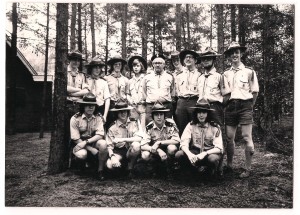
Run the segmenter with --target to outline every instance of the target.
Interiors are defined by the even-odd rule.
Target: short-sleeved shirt
[[[164,124],[161,129],[157,127],[154,121],[150,122],[146,127],[146,133],[145,133],[141,142],[141,145],[149,144],[151,147],[156,141],[171,140],[169,139],[177,141],[179,144],[180,140],[178,129],[175,122],[171,119],[166,119],[165,123]]]
[[[182,67],[182,73],[178,74],[176,78],[176,95],[181,97],[185,97],[198,95],[199,91],[198,93],[199,78],[200,76],[201,75],[196,68],[194,70],[190,71],[185,67]]]
[[[168,74],[166,71],[162,71],[160,75],[154,72],[147,74],[143,80],[143,85],[142,83],[143,91],[143,100],[144,100],[148,103],[153,103],[157,101],[164,102],[171,102],[172,100],[172,96],[175,96],[174,81],[172,75]]]
[[[109,89],[111,95],[111,99],[112,101],[116,101],[121,98],[126,99],[127,95],[129,92],[129,88],[128,84],[129,82],[128,78],[127,78],[121,74],[118,76],[114,71],[109,75],[104,77],[105,80],[107,81]]]
[[[222,86],[222,75],[216,72],[216,70],[214,66],[208,73],[203,73],[199,78],[199,100],[204,98],[210,102],[217,102],[217,101],[222,103],[223,101],[223,97],[221,92]]]
[[[142,100],[142,82],[145,76],[146,75],[142,74],[137,78],[138,77],[134,76],[129,80],[129,95],[130,99],[129,99],[131,103],[139,104]]]
[[[97,135],[104,136],[104,128],[103,119],[101,115],[100,114],[94,115],[92,115],[92,117],[88,119],[85,114],[76,113],[75,115],[71,117],[70,124],[70,135],[72,140],[77,140],[83,137],[89,137],[87,136],[93,137],[91,136]]]
[[[252,93],[257,92],[259,92],[259,87],[257,77],[255,71],[250,68],[244,67],[246,66],[242,63],[236,68],[232,67],[228,70],[224,72],[224,85],[225,89],[224,94],[232,93],[230,99],[239,99],[246,100],[254,98]]]
[[[195,147],[200,149],[200,152],[207,151],[214,148],[219,148],[223,154],[223,144],[221,131],[219,125],[216,124],[212,125],[209,123],[205,123],[203,127],[198,123],[199,124],[194,124],[190,122],[186,127],[181,137],[180,149],[184,146],[190,147],[191,146]]]
[[[77,70],[75,74],[77,75],[73,76],[72,77],[71,70],[70,66],[68,66],[67,79],[67,86],[69,86],[81,89],[88,89],[88,85],[86,81],[85,74],[81,73],[77,68]],[[81,98],[77,97],[68,96],[67,99],[72,101],[76,101],[80,99]]]
[[[109,98],[110,98],[110,94],[107,82],[103,79],[102,78],[94,79],[92,77],[88,77],[87,80],[87,81],[89,88],[90,92],[91,92],[96,96],[97,104],[97,105],[101,106],[104,105],[105,100]]]
[[[128,138],[132,137],[137,136],[143,137],[143,133],[140,128],[137,121],[132,121],[128,119],[126,123],[124,124],[120,121],[119,122],[118,118],[108,130],[106,137],[106,139],[107,145],[109,149],[113,149],[115,147],[120,148],[124,147],[124,146],[128,148],[129,146],[124,142],[116,144],[113,143],[113,139],[116,138]]]

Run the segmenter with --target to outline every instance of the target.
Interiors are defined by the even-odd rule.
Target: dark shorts
[[[220,126],[224,124],[224,115],[223,104],[219,102],[211,102],[210,105],[211,109],[215,110],[214,111],[211,117],[213,121],[219,124]]]
[[[121,147],[123,148],[114,148],[113,150],[114,154],[117,154],[121,156],[123,158],[119,161],[121,162],[121,167],[123,168],[127,167],[128,162],[127,158],[127,154],[128,150],[126,147]]]
[[[249,124],[253,124],[253,100],[251,99],[247,100],[233,99],[232,101],[231,99],[225,109],[225,125],[232,126],[237,126],[238,124],[245,125]]]

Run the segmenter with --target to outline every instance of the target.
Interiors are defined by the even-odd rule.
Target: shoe
[[[202,174],[206,172],[208,168],[207,166],[201,166],[197,169],[198,173]]]
[[[105,180],[105,178],[103,172],[104,171],[98,171],[97,174],[97,178],[101,181]]]
[[[129,170],[127,177],[127,179],[131,180],[132,178],[133,180],[134,176],[132,170]]]
[[[239,175],[239,178],[248,178],[250,175],[250,171],[249,170],[245,170],[244,172]]]
[[[228,166],[224,166],[223,171],[223,173],[230,174],[234,172],[232,167]]]

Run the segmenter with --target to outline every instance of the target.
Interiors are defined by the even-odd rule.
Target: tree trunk
[[[87,13],[85,10],[85,17],[84,22],[85,20],[84,25],[84,44],[85,56],[85,60],[89,59],[88,58],[87,42]]]
[[[244,13],[243,9],[244,11],[244,6],[240,4],[238,7],[239,9],[239,15],[238,13],[239,20],[238,18],[239,24],[238,22],[239,28],[238,26],[239,30],[239,42],[241,45],[245,45],[245,24]]]
[[[13,29],[12,34],[11,47],[12,51],[11,60],[11,65],[9,65],[10,71],[8,83],[9,88],[8,89],[8,96],[6,97],[6,101],[8,105],[7,110],[7,128],[6,133],[10,135],[15,134],[16,130],[15,124],[16,112],[15,114],[16,109],[16,105],[15,101],[16,95],[16,74],[17,42],[17,22],[18,18],[17,7],[17,3],[13,3],[12,6],[12,27]]]
[[[56,58],[54,86],[53,107],[53,123],[51,136],[49,157],[48,166],[48,174],[54,174],[62,172],[67,169],[68,163],[68,135],[65,131],[65,117],[67,117],[66,103],[67,89],[67,65],[68,43],[68,4],[64,3],[57,3],[56,39],[56,43],[55,54]]]
[[[187,30],[187,47],[189,50],[191,46],[190,42],[191,44],[190,29],[190,25],[189,10],[189,4],[186,4],[186,14]]]
[[[45,124],[46,114],[46,105],[47,87],[47,79],[48,61],[48,56],[49,42],[48,37],[49,39],[49,3],[47,3],[47,16],[46,33],[46,39],[45,44],[46,42],[45,53],[45,58],[44,75],[43,93],[42,106],[42,111],[41,118],[40,131],[39,138],[43,138]]]
[[[81,14],[82,4],[80,3],[78,3],[78,50],[82,53],[83,50],[82,45],[82,21]],[[80,71],[82,71],[82,63],[80,63],[79,70]]]
[[[153,17],[153,55],[155,55],[156,51],[155,52],[156,46],[156,37],[155,39],[156,35],[155,33],[156,29],[156,22],[155,18],[156,18],[154,14]]]
[[[175,17],[176,29],[176,49],[177,51],[181,51],[181,4],[176,4],[176,13]]]
[[[264,79],[263,77],[264,85],[264,102],[263,121],[264,121],[262,125],[265,130],[270,128],[272,123],[272,106],[271,102],[272,94],[272,90],[270,87],[270,79],[271,73],[270,69],[271,61],[270,56],[272,52],[271,49],[272,45],[273,47],[272,41],[270,38],[270,20],[270,15],[269,11],[270,9],[270,5],[264,5],[263,8],[264,8],[264,12],[262,17],[263,19],[263,35],[262,33],[263,39],[262,47],[263,49],[263,53]]]
[[[210,21],[210,47],[212,47],[212,42],[213,36],[212,34],[213,30],[212,32],[213,24],[213,7],[211,4],[210,13],[211,16]]]
[[[122,58],[125,59],[127,58],[126,42],[127,26],[127,15],[128,5],[127,3],[123,5],[122,22],[122,28],[121,32],[122,44]]]
[[[108,46],[109,30],[109,4],[107,4],[107,8],[105,9],[107,9],[106,13],[107,11],[106,16],[106,44],[105,49],[106,47],[105,54],[105,64],[107,65],[108,57]],[[107,66],[105,68],[105,74],[107,74]]]
[[[182,30],[183,38],[184,49],[186,49],[186,38],[185,25],[184,16],[180,17],[182,18],[182,23],[181,21],[182,26]]]
[[[148,31],[147,27],[148,21],[148,12],[147,14],[148,9],[148,5],[145,5],[143,9],[142,10],[143,17],[142,20],[142,30],[141,28],[142,32],[142,57],[145,59],[147,59],[147,52],[148,36]]]
[[[232,4],[230,5],[231,13],[231,39],[232,41],[236,41],[236,26],[235,17],[236,9],[234,4]]]
[[[218,46],[218,53],[223,53],[224,51],[224,30],[223,25],[224,21],[224,17],[223,13],[224,9],[224,5],[222,4],[218,4],[216,5],[217,19],[217,28]],[[223,65],[224,59],[223,55],[221,55],[221,56],[217,58],[217,65],[216,67],[221,70],[221,73],[223,73],[224,69],[224,63]]]
[[[92,43],[92,58],[96,56],[96,47],[95,43],[96,45],[95,36],[95,31],[94,16],[94,4],[92,3],[90,4],[91,20],[91,27]]]
[[[76,19],[77,9],[77,5],[76,3],[72,3],[72,10],[71,25],[71,29],[70,44],[70,48],[71,50],[75,50],[76,48],[76,41],[75,37],[76,38],[75,34],[76,28]]]

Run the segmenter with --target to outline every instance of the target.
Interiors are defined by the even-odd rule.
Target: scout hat
[[[138,59],[143,65],[146,72],[147,68],[147,63],[145,59],[141,56],[137,55],[133,55],[135,56],[130,57],[127,64],[131,71],[132,69],[133,71],[133,63],[135,59]]]
[[[174,58],[179,57],[180,52],[176,51],[175,51],[171,53],[171,59]]]
[[[98,66],[105,66],[105,64],[100,58],[96,57],[94,57],[90,62],[89,64],[85,65],[85,66],[89,68],[89,67]]]
[[[123,59],[122,58],[120,55],[116,55],[113,57],[108,61],[107,60],[107,64],[111,65],[111,67],[114,63],[119,62],[121,62],[124,66],[127,62],[127,61]]]
[[[198,110],[202,110],[211,111],[209,112],[213,111],[214,111],[214,110],[210,108],[210,106],[209,102],[205,99],[200,99],[202,100],[197,101],[196,106],[192,107],[189,108],[194,109],[196,110],[194,111]]]
[[[81,60],[85,61],[85,59],[83,57],[82,53],[77,50],[74,50],[69,53],[68,54],[68,60],[78,59]]]
[[[89,92],[90,93],[85,94],[82,99],[78,100],[77,102],[81,104],[88,104],[97,105],[96,98],[96,97],[93,93]]]
[[[130,110],[134,108],[128,105],[128,101],[126,99],[120,98],[120,99],[116,101],[115,105],[116,106],[109,111],[113,111],[112,112],[124,110]]]
[[[184,59],[187,54],[190,54],[194,56],[195,60],[195,62],[197,62],[199,57],[199,54],[194,51],[190,50],[186,50],[188,49],[181,51],[179,54],[180,61],[183,66]]]
[[[237,42],[234,41],[232,42],[231,43],[227,49],[224,53],[225,56],[228,56],[231,51],[236,49],[240,49],[242,52],[246,51],[247,48],[244,46],[242,46]]]
[[[161,112],[169,112],[170,110],[171,109],[167,109],[161,102],[157,101],[157,103],[156,101],[152,108],[152,113]]]
[[[199,58],[214,57],[221,56],[221,54],[219,54],[210,47],[208,47],[204,50],[205,51],[199,54],[200,55]]]

